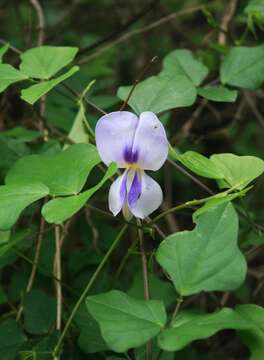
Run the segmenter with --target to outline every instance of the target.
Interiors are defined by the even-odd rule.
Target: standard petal
[[[127,172],[125,171],[123,175],[118,177],[112,184],[109,191],[109,198],[108,196],[109,208],[110,210],[113,214],[115,216],[119,213],[123,206],[126,200],[127,189],[126,188],[127,176]]]
[[[149,176],[142,171],[141,174],[141,193],[136,202],[132,203],[133,204],[128,204],[131,212],[135,217],[143,219],[145,218],[154,211],[161,205],[163,197],[162,191],[158,183]]]
[[[164,128],[162,124],[154,113],[150,112],[143,112],[140,116],[138,125],[135,134],[133,145],[133,153],[137,153],[138,157],[138,161],[137,162],[140,167],[146,170],[152,170],[156,171],[162,166],[166,159],[168,155],[168,143],[166,133]]]
[[[125,161],[124,157],[127,152],[132,148],[135,132],[138,122],[137,116],[132,113],[125,111],[117,111],[105,115],[98,120],[95,131],[96,139],[96,143],[99,154],[103,162],[108,165],[113,161],[117,163],[119,167],[125,167]]]

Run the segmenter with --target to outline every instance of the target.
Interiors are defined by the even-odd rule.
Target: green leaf
[[[195,151],[188,151],[183,154],[174,154],[174,157],[190,170],[199,175],[207,178],[216,179],[222,179],[224,176],[220,170],[211,160]]]
[[[2,92],[10,85],[17,82],[27,79],[28,77],[24,74],[12,66],[8,64],[0,64],[0,92]]]
[[[172,74],[183,74],[190,78],[197,87],[203,80],[204,80],[208,73],[208,68],[204,64],[197,60],[195,58],[190,50],[183,49],[179,49],[173,51],[167,55],[164,59],[163,64],[165,70]]]
[[[0,63],[2,63],[3,57],[8,50],[9,46],[9,44],[8,44],[4,45],[4,46],[0,48]]]
[[[16,184],[35,181],[44,183],[50,190],[50,195],[67,195],[78,194],[84,185],[90,172],[100,161],[100,159],[95,146],[88,144],[76,144],[70,146],[65,150],[55,154],[32,155],[24,157],[18,160],[13,167],[8,173],[6,177],[6,184]]]
[[[80,101],[80,106],[77,114],[75,118],[71,129],[68,135],[68,137],[72,142],[77,143],[89,143],[89,136],[86,129],[84,122],[84,116],[85,109],[82,103]]]
[[[264,0],[250,0],[244,10],[245,13],[248,14],[252,14],[257,13],[264,14]]]
[[[247,304],[245,305],[241,305],[237,306],[235,310],[236,310],[238,314],[242,317],[250,324],[252,324],[252,329],[247,331],[243,331],[239,333],[243,341],[249,348],[251,352],[250,360],[262,360],[264,357],[264,308],[254,304]]]
[[[4,356],[4,360],[13,360],[17,359],[18,352],[19,350],[26,341],[26,338],[23,333],[19,328],[16,323],[16,321],[12,319],[7,319],[9,320],[6,320],[0,324],[0,350],[1,356]]]
[[[78,52],[78,48],[74,47],[63,47],[43,46],[33,48],[26,51],[21,55],[21,59],[20,70],[29,77],[39,79],[48,79],[54,75],[60,70],[70,63],[74,58],[77,52]]]
[[[180,74],[168,74],[168,72],[162,71],[159,75],[150,77],[137,85],[128,103],[137,114],[139,114],[145,111],[150,111],[157,113],[174,108],[187,106],[191,106],[195,102],[196,96],[196,90],[194,85],[190,79],[186,75]],[[117,96],[121,99],[125,101],[131,89],[131,85],[126,87],[121,87],[118,89]]]
[[[193,220],[195,221],[197,217],[213,208],[221,204],[223,204],[227,202],[229,202],[239,197],[245,196],[246,192],[250,189],[244,189],[231,194],[219,193],[214,196],[209,200],[201,207],[194,212],[193,215]]]
[[[166,281],[161,280],[152,274],[150,272],[149,277],[149,286],[151,295],[151,299],[163,301],[166,307],[172,304],[175,300],[175,295],[176,297],[175,290],[172,284]],[[143,280],[142,273],[143,272],[139,271],[134,274],[133,282],[131,287],[126,294],[135,298],[144,299],[144,285]]]
[[[200,88],[197,89],[198,95],[199,95],[209,100],[219,102],[235,102],[238,94],[239,93],[235,90],[231,90],[223,86],[219,85],[220,86],[208,86]]]
[[[131,348],[140,346],[158,334],[164,326],[166,321],[166,314],[164,306],[162,302],[155,300],[151,300],[147,301],[134,299],[119,291],[114,290],[107,293],[87,297],[86,302],[88,310],[100,325],[101,332],[104,339],[111,349],[117,352],[124,352]]]
[[[102,337],[99,326],[95,319],[91,316],[87,310],[85,305],[83,304],[79,309],[74,319],[78,326],[80,330],[80,335],[78,339],[78,344],[81,350],[87,353],[93,353],[105,351],[109,349]]]
[[[0,186],[0,230],[7,230],[11,228],[17,220],[22,211],[29,205],[34,202],[44,197],[49,193],[49,189],[43,184],[29,181],[27,184],[11,184],[3,186]]]
[[[252,156],[239,156],[229,153],[225,154],[216,154],[211,156],[210,159],[224,176],[224,181],[220,180],[219,184],[220,188],[231,187],[237,186],[236,187],[241,190],[246,187],[249,183],[259,176],[264,172],[264,161],[258,157]]]
[[[84,206],[89,199],[98,189],[102,187],[105,182],[117,172],[117,168],[116,164],[111,164],[108,169],[106,173],[100,182],[96,185],[90,189],[78,195],[62,198],[57,198],[50,201],[42,208],[42,214],[48,223],[60,224],[72,216]]]
[[[33,85],[28,88],[22,90],[21,93],[21,98],[27,102],[32,105],[39,99],[44,95],[47,93],[60,83],[70,77],[74,74],[79,70],[79,66],[73,66],[72,68],[65,73],[56,78]]]
[[[170,276],[178,293],[185,296],[205,291],[230,291],[235,289],[241,285],[244,280],[246,273],[246,263],[244,258],[237,245],[238,225],[238,217],[232,205],[230,203],[221,205],[202,215],[197,219],[197,224],[194,230],[178,232],[167,237],[160,245],[157,251],[156,256],[158,262]]]
[[[42,136],[41,132],[39,131],[32,130],[25,128],[21,126],[18,126],[11,129],[4,131],[1,132],[2,137],[3,135],[8,137],[16,139],[20,142],[30,142],[37,139]]]
[[[56,299],[47,295],[43,292],[38,290],[31,290],[30,293],[26,294],[23,302],[24,308],[24,324],[26,331],[34,335],[48,333],[56,321]]]
[[[255,47],[236,47],[232,48],[224,58],[223,62],[220,69],[220,75],[222,83],[252,90],[256,90],[260,87],[264,80],[264,45],[260,45]]]
[[[232,309],[225,308],[217,312],[209,314],[203,314],[188,312],[184,312],[179,314],[174,321],[171,327],[164,330],[159,336],[159,344],[162,349],[169,351],[177,351],[183,348],[194,340],[205,339],[217,333],[218,331],[226,329],[247,329],[251,327],[251,325]]]

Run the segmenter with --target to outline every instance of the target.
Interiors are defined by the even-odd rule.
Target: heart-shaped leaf
[[[49,193],[49,189],[42,183],[37,183],[29,182],[25,184],[11,184],[3,186],[0,186],[0,230],[7,230],[11,228],[17,220],[22,211],[29,205],[34,202],[44,197]]]
[[[159,344],[162,349],[168,351],[177,351],[183,348],[194,340],[205,339],[224,329],[237,329],[242,330],[251,328],[253,326],[249,323],[235,311],[229,308],[225,308],[217,312],[209,314],[204,314],[188,312],[184,312],[179,314],[174,321],[171,327],[164,330],[159,336]]]
[[[56,154],[32,155],[24,157],[18,160],[13,167],[8,173],[6,177],[6,184],[15,184],[31,182],[43,182],[50,190],[50,194],[55,196],[58,195],[67,195],[78,194],[84,185],[91,170],[100,162],[100,158],[96,149],[92,144],[76,144],[68,147],[67,149]]]
[[[79,49],[75,47],[65,47],[45,46],[41,46],[30,49],[26,51],[21,55],[21,59],[20,70],[29,77],[39,79],[49,79],[73,60],[75,56]]]
[[[117,290],[114,290],[107,293],[87,297],[86,302],[88,310],[92,316],[96,319],[100,326],[101,332],[104,339],[111,349],[117,352],[124,352],[131,348],[140,346],[158,334],[164,326],[166,321],[166,314],[164,306],[161,301],[153,300],[148,301],[135,299]]]
[[[203,291],[228,291],[233,290],[240,286],[244,280],[246,273],[246,263],[244,258],[237,245],[238,225],[238,217],[231,203],[227,203],[216,207],[198,217],[195,229],[191,231],[184,231],[173,234],[167,237],[160,245],[157,251],[156,258],[159,263],[170,276],[178,293],[184,296],[194,294]]]
[[[78,211],[82,208],[89,199],[109,178],[115,174],[117,170],[117,166],[115,164],[111,164],[108,169],[105,175],[99,183],[90,189],[78,195],[74,195],[69,197],[59,198],[54,199],[45,204],[42,210],[42,214],[48,223],[60,224],[72,216]]]

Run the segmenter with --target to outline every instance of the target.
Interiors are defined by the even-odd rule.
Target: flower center
[[[126,147],[123,154],[126,165],[127,163],[127,168],[136,169],[138,168],[137,162],[138,160],[138,150],[133,151],[132,148],[130,148]]]

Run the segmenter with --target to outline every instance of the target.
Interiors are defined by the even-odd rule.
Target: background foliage
[[[109,359],[154,359],[158,360],[187,359],[248,359],[259,360],[264,358],[264,285],[263,250],[264,239],[263,174],[264,82],[264,0],[197,1],[193,0],[102,0],[10,1],[0,0],[0,182],[0,303],[1,311],[0,334],[0,351],[3,359]],[[126,108],[138,114],[147,110],[158,114],[166,129],[170,145],[169,159],[161,170],[153,175],[164,189],[164,201],[160,209],[142,224],[134,221],[127,224],[121,216],[114,218],[107,208],[108,188],[117,171],[115,163],[106,168],[102,163],[94,145],[94,129],[96,122],[103,113],[118,110],[133,88]],[[144,245],[149,279],[150,299],[146,299],[146,288],[142,276],[142,245]]]

